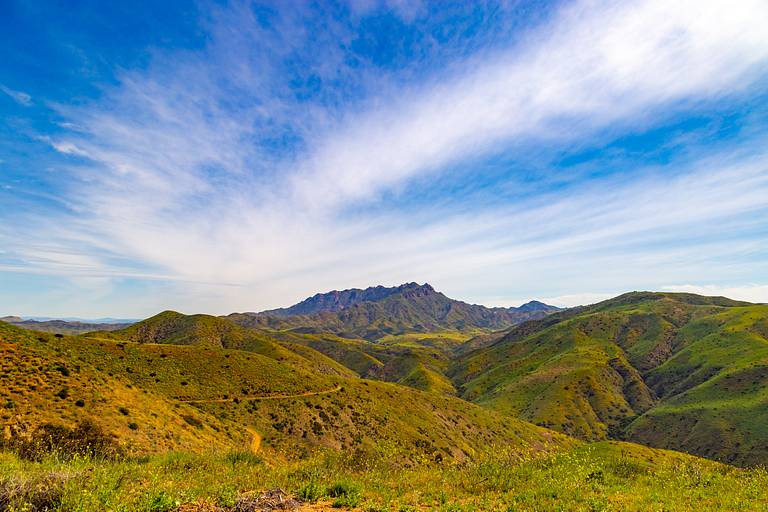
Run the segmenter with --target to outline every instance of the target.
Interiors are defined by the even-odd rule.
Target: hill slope
[[[767,463],[768,430],[762,427],[768,404],[762,391],[768,383],[768,339],[768,308],[722,298],[670,293],[630,293],[589,307],[565,311],[512,329],[499,338],[489,338],[456,361],[449,372],[464,398],[585,439],[627,438],[660,447],[676,449],[741,464]]]
[[[356,289],[318,294],[290,308],[254,313],[232,313],[228,318],[243,326],[284,330],[300,330],[304,332],[328,332],[346,337],[373,340],[389,335],[411,332],[429,332],[443,330],[460,330],[476,328],[495,329],[505,328],[529,319],[541,317],[558,309],[538,302],[531,302],[519,308],[489,308],[450,299],[427,284],[408,283],[394,288],[374,287],[363,290]]]
[[[98,345],[82,344],[78,338],[57,338],[46,333],[35,333],[0,322],[0,398],[3,435],[7,437],[14,431],[27,431],[42,423],[49,422],[71,426],[83,419],[93,419],[133,453],[185,450],[199,452],[237,446],[244,442],[247,434],[243,428],[209,415],[189,405],[178,402],[162,392],[137,387],[126,375],[139,364],[124,361],[123,349],[113,344],[110,357],[104,359],[108,366],[91,356],[93,350],[102,350]],[[153,360],[159,354],[143,354],[141,365],[152,368],[149,355]]]
[[[81,418],[90,418],[136,453],[176,450],[202,451],[230,449],[250,445],[250,432],[258,432],[262,449],[273,456],[298,457],[320,447],[369,453],[388,453],[405,461],[463,459],[488,444],[504,444],[522,452],[574,445],[574,441],[558,434],[463,401],[394,384],[368,381],[331,373],[321,374],[296,358],[282,358],[220,347],[207,329],[200,340],[185,336],[190,320],[167,314],[129,332],[72,337],[34,333],[0,323],[0,348],[3,358],[3,426],[9,434],[15,424],[33,425],[49,421],[71,425]],[[139,331],[155,337],[151,340],[180,340],[186,344],[149,343],[139,338]],[[169,317],[175,322],[178,331],[156,328]],[[120,336],[134,336],[141,341],[123,341]],[[290,353],[276,341],[272,345]]]
[[[185,315],[172,311],[166,311],[120,330],[115,331],[91,333],[85,336],[93,338],[121,340],[142,343],[180,345],[194,345],[199,347],[233,349],[257,353],[282,362],[286,362],[298,368],[324,373],[348,376],[353,374],[348,369],[318,352],[304,347],[295,347],[289,344],[282,344],[266,334],[256,330],[244,328],[225,319],[208,315]]]

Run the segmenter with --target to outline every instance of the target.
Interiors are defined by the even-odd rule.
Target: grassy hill
[[[421,334],[390,336],[378,342],[370,342],[366,340],[345,338],[330,334],[298,333],[294,331],[268,331],[269,335],[284,342],[290,342],[295,345],[304,345],[322,353],[355,372],[359,376],[366,378],[400,383],[417,389],[455,395],[455,389],[445,373],[450,363],[451,351],[458,340],[466,339],[469,335],[458,332],[443,332],[431,334]]]
[[[82,343],[76,338],[59,338],[46,333],[35,333],[0,322],[0,414],[4,437],[9,437],[12,432],[26,432],[43,423],[52,422],[71,427],[84,418],[94,419],[132,453],[157,452],[180,450],[199,452],[238,446],[248,440],[244,427],[225,422],[196,408],[173,399],[167,394],[136,386],[134,381],[126,377],[130,368],[151,368],[162,359],[159,353],[145,354],[139,363],[124,358],[123,349],[115,345],[101,360],[92,356],[103,348]],[[103,360],[110,366],[100,366]]]
[[[243,328],[227,320],[209,315],[185,315],[171,311],[166,311],[120,330],[90,333],[85,336],[94,339],[106,339],[130,341],[138,343],[173,345],[194,345],[200,347],[234,349],[257,353],[275,360],[288,363],[299,368],[325,373],[350,376],[351,372],[343,366],[315,351],[283,344],[263,333],[256,330]]]
[[[153,453],[179,449],[196,452],[247,448],[255,431],[264,450],[279,457],[299,457],[321,447],[364,453],[386,453],[414,463],[422,458],[462,460],[490,442],[516,446],[520,451],[572,445],[572,440],[522,421],[509,418],[458,399],[422,392],[396,384],[368,381],[337,372],[318,372],[311,363],[320,353],[307,360],[273,340],[271,355],[225,348],[212,341],[232,331],[206,328],[200,343],[181,335],[200,322],[165,314],[146,323],[122,332],[72,337],[36,333],[1,324],[0,343],[3,359],[3,425],[6,437],[22,427],[49,422],[71,425],[88,417],[134,453]],[[150,343],[122,340],[146,331],[153,341],[181,340],[187,344]],[[171,318],[180,332],[166,330],[165,318]],[[296,357],[282,357],[285,350]],[[253,347],[250,340],[242,346]]]
[[[768,347],[766,332],[768,307],[719,298],[680,293],[630,293],[590,307],[569,310],[511,329],[500,337],[489,337],[455,362],[449,373],[465,399],[586,439],[626,438],[659,447],[672,448],[741,464],[765,463],[768,459],[764,447],[768,442],[768,429],[761,427],[768,402],[762,394],[768,374],[764,369]]]
[[[674,339],[673,355],[647,373],[646,380],[659,396],[660,404],[630,424],[628,430],[628,438],[653,445],[676,449],[683,449],[706,456],[737,463],[763,463],[768,460],[768,332],[768,306],[733,307],[725,311],[695,319],[682,328]]]

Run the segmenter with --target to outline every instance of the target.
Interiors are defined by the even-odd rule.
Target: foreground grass
[[[257,456],[241,452],[209,456],[173,454],[122,462],[103,462],[79,459],[66,462],[49,459],[40,463],[21,462],[14,454],[0,454],[0,511],[43,510],[46,505],[61,511],[169,511],[201,499],[225,507],[234,507],[240,492],[281,487],[304,501],[323,501],[335,507],[369,511],[443,510],[448,511],[497,510],[530,511],[557,510],[756,510],[768,508],[768,474],[762,469],[743,470],[671,452],[665,452],[623,443],[599,443],[544,457],[520,458],[501,449],[462,465],[426,465],[410,468],[397,468],[386,462],[328,453],[299,462],[287,463],[267,462]],[[12,489],[26,489],[27,496],[7,505],[4,501]],[[48,502],[35,501],[42,489]]]

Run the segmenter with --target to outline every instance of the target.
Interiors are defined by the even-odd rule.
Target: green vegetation
[[[23,461],[10,454],[0,454],[0,505],[10,510],[97,511],[191,511],[230,510],[269,489],[282,489],[307,505],[314,503],[312,510],[350,509],[369,511],[441,510],[446,511],[509,510],[521,511],[562,510],[644,511],[649,510],[758,510],[768,506],[768,474],[763,470],[742,470],[677,453],[653,450],[628,443],[600,443],[582,446],[547,455],[510,453],[502,447],[478,455],[473,461],[458,465],[427,463],[405,468],[383,458],[368,458],[332,452],[318,453],[302,461],[276,464],[231,453],[199,455],[175,453],[124,461],[108,461],[79,458],[65,462],[50,458],[38,463]]]
[[[753,510],[768,507],[768,476],[763,469],[736,469],[766,463],[768,454],[768,306],[683,294],[631,293],[588,307],[562,311],[495,333],[479,328],[385,334],[372,340],[319,332],[242,327],[224,318],[166,312],[121,330],[72,336],[31,331],[0,322],[0,510],[163,510],[188,511],[256,510],[266,502],[291,498],[315,504],[313,509],[399,510]],[[605,439],[619,438],[670,451]]]
[[[741,465],[764,464],[768,459],[768,366],[768,307],[724,299],[667,293],[630,293],[590,307],[569,310],[511,329],[502,336],[476,344],[477,348],[459,355],[448,372],[464,399],[588,440],[623,438],[658,447],[675,449]]]
[[[359,339],[349,339],[330,334],[299,333],[291,331],[262,331],[266,334],[285,343],[290,342],[292,347],[299,345],[309,347],[335,360],[361,377],[398,383],[425,391],[454,395],[456,390],[445,374],[450,364],[452,352],[461,341],[470,338],[471,334],[454,331],[444,331],[430,334],[420,333],[385,337],[375,342]],[[418,342],[424,340],[423,345]]]
[[[123,332],[110,333],[115,339],[96,335],[60,338],[0,324],[2,367],[0,398],[9,404],[1,414],[9,436],[25,436],[40,424],[57,422],[71,428],[84,417],[92,420],[122,443],[126,451],[134,454],[161,453],[170,450],[202,452],[212,449],[241,449],[250,445],[256,431],[261,449],[286,458],[304,457],[320,446],[365,453],[385,450],[409,463],[425,460],[464,460],[488,443],[511,443],[522,448],[559,446],[571,443],[567,438],[452,397],[423,392],[393,384],[360,379],[312,369],[311,361],[272,340],[274,358],[248,351],[224,349],[213,343],[174,345],[118,341],[126,336]]]

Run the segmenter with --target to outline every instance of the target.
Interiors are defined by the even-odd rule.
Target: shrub
[[[85,401],[81,399],[78,399],[75,403],[76,406],[79,407],[84,407],[85,405]]]
[[[139,427],[137,423],[133,422],[129,422],[128,424],[128,428],[131,430],[138,430]]]
[[[300,500],[308,502],[315,502],[322,497],[326,496],[326,491],[323,486],[319,484],[313,479],[300,488],[297,493],[297,496]]]
[[[199,419],[191,415],[186,414],[181,416],[187,424],[197,428],[202,428],[203,424]]]
[[[238,494],[238,490],[234,487],[230,486],[226,486],[218,491],[216,499],[216,504],[220,507],[225,507],[229,509],[234,507],[237,503]]]
[[[13,477],[0,480],[0,511],[14,510],[44,511],[56,509],[60,506],[66,483],[68,479],[67,474],[57,473],[48,473],[40,476],[24,479]]]
[[[239,463],[250,466],[258,465],[263,463],[263,459],[259,456],[251,452],[247,451],[231,451],[225,455],[225,460],[233,466]]]
[[[73,430],[65,426],[48,423],[40,425],[28,436],[15,438],[9,443],[11,448],[17,452],[20,458],[35,461],[40,461],[47,455],[53,455],[66,460],[76,456],[84,456],[92,458],[101,458],[112,459],[122,457],[123,449],[107,434],[97,425],[91,421],[86,419],[77,424]]]
[[[173,499],[169,494],[164,491],[161,491],[154,493],[146,495],[146,510],[153,512],[167,512],[176,509],[180,504],[178,501]]]
[[[625,458],[618,458],[608,462],[607,467],[608,471],[617,477],[626,478],[632,478],[648,472],[648,468],[639,463]]]
[[[346,507],[354,507],[358,506],[361,498],[361,491],[358,486],[345,482],[337,482],[327,489],[327,495],[333,498],[336,498],[332,504],[333,508]]]

